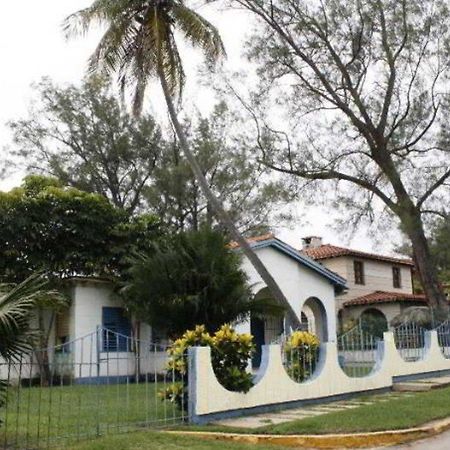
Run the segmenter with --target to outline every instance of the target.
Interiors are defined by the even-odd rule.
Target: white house
[[[49,348],[49,359],[56,374],[75,378],[79,383],[97,381],[113,376],[122,377],[137,374],[156,378],[165,368],[167,357],[167,342],[146,324],[129,318],[119,296],[110,282],[102,279],[76,277],[66,280],[67,291],[71,299],[70,307],[53,321],[51,340],[54,345]],[[347,287],[343,278],[271,235],[264,235],[248,241],[276,280],[289,303],[298,322],[317,334],[324,341],[336,341],[336,296]],[[292,327],[293,319],[287,313],[285,318],[268,317],[263,320],[256,318],[237,325],[238,331],[253,333],[258,350],[253,364],[259,366],[261,346],[275,341]],[[248,260],[244,258],[242,264],[257,297],[267,297],[268,290]],[[30,375],[41,370],[35,360],[29,371]],[[236,245],[231,246],[239,252]]]

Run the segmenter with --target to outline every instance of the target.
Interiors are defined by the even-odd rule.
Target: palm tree
[[[66,19],[64,26],[67,36],[86,33],[93,24],[106,25],[106,30],[90,60],[89,67],[92,72],[102,72],[108,76],[116,74],[122,87],[132,87],[134,94],[133,108],[135,113],[139,114],[148,82],[153,78],[158,78],[162,88],[170,117],[182,149],[207,199],[218,219],[241,248],[269,289],[274,299],[284,305],[291,314],[293,320],[297,320],[297,316],[277,284],[262,262],[245,239],[240,233],[219,200],[211,190],[199,164],[189,147],[185,134],[177,116],[174,99],[181,97],[185,79],[182,61],[178,49],[175,32],[180,32],[190,44],[201,49],[209,62],[214,63],[226,54],[217,29],[209,22],[186,5],[184,0],[95,0],[91,6],[77,12]]]
[[[30,328],[30,319],[38,304],[44,299],[60,299],[62,295],[57,292],[46,289],[47,282],[41,274],[34,274],[23,282],[12,288],[9,286],[0,286],[0,357],[7,363],[12,363],[19,360],[24,354],[31,351],[36,333]],[[0,406],[6,389],[6,381],[0,379]]]

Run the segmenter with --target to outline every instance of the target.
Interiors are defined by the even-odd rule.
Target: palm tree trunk
[[[260,259],[253,250],[247,241],[241,234],[228,214],[224,209],[218,199],[211,190],[195,156],[190,149],[185,135],[177,115],[167,83],[164,76],[159,76],[170,117],[179,141],[180,145],[193,172],[196,177],[203,192],[215,214],[223,226],[227,228],[231,236],[239,245],[242,250],[264,282],[270,291],[275,300],[285,307],[290,314],[299,324],[299,320],[297,315],[274,279]]]

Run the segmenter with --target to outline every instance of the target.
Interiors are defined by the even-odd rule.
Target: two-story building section
[[[324,265],[324,266],[347,280],[348,290],[342,293],[336,297],[336,309],[341,324],[351,320],[357,320],[364,314],[383,315],[386,320],[387,324],[407,307],[423,305],[427,302],[425,296],[414,294],[412,273],[415,265],[412,260],[374,254],[327,244],[323,244],[320,237],[309,236],[304,238],[301,252]]]

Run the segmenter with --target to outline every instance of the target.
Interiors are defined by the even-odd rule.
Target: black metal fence
[[[3,406],[0,410],[0,448],[11,449],[29,449],[57,447],[63,443],[143,428],[160,428],[184,422],[187,418],[187,405],[179,405],[164,399],[166,390],[173,384],[181,385],[185,383],[184,377],[167,368],[169,347],[127,337],[100,327],[97,331],[74,341],[47,350],[35,351],[9,364],[0,361],[0,379],[5,380],[8,386]]]

